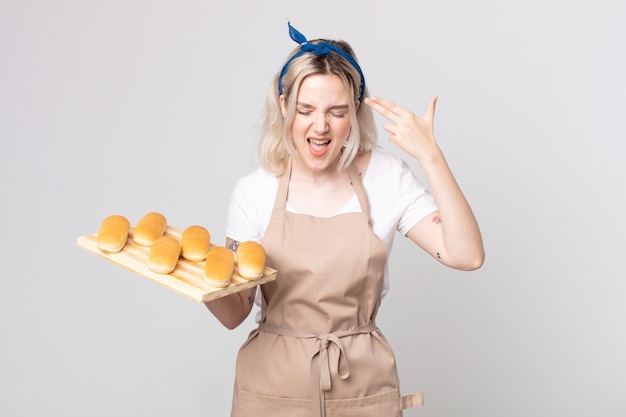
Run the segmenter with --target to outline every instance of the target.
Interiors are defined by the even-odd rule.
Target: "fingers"
[[[384,124],[383,125],[383,129],[392,135],[396,135],[396,134],[398,130],[398,126],[394,123],[386,123]]]
[[[386,99],[378,97],[372,97],[370,98],[366,98],[364,102],[384,117],[390,120],[394,121],[397,117],[401,117],[405,113],[408,111],[396,104]]]
[[[405,117],[411,114],[409,111],[389,100],[379,97],[371,97],[364,100],[365,103],[384,117],[395,122],[400,118]],[[430,101],[424,118],[432,120],[434,117],[438,97],[434,96]]]
[[[425,116],[425,118],[432,120],[434,119],[435,109],[436,109],[436,105],[438,98],[437,96],[434,96],[431,100],[428,106],[427,112]]]

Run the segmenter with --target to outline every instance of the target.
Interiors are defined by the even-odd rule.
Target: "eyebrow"
[[[346,103],[342,105],[336,105],[329,107],[326,111],[347,109],[349,107]],[[315,107],[311,105],[306,103],[301,102],[297,102],[296,105],[302,107],[312,109]]]

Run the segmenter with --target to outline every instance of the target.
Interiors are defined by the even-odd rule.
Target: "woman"
[[[236,250],[239,241],[257,240],[265,247],[268,265],[278,270],[277,280],[262,286],[260,291],[248,290],[207,303],[207,307],[228,328],[235,328],[249,315],[255,300],[261,307],[257,320],[260,326],[251,333],[238,354],[232,416],[360,416],[393,417],[402,415],[402,409],[423,404],[421,394],[401,396],[393,352],[375,323],[378,306],[388,287],[387,259],[395,231],[402,233],[444,265],[469,271],[481,266],[484,256],[478,225],[435,140],[433,125],[436,97],[430,103],[425,117],[419,117],[383,98],[369,98],[363,74],[348,43],[323,40],[309,41],[289,24],[290,36],[300,45],[274,79],[267,98],[264,131],[259,150],[261,167],[239,180],[233,192],[226,231],[228,248]],[[372,108],[390,121],[383,126],[390,134],[389,140],[420,162],[431,186],[432,195],[418,182],[405,163],[377,149]]]

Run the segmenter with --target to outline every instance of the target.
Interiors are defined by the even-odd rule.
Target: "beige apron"
[[[362,209],[361,213],[345,213],[327,219],[285,211],[291,168],[291,162],[285,175],[281,176],[272,216],[263,240],[269,265],[278,270],[278,279],[262,286],[263,301],[261,324],[250,335],[238,353],[232,413],[232,417],[348,417],[397,417],[402,415],[402,409],[423,405],[422,394],[401,397],[395,360],[392,350],[375,324],[383,282],[386,247],[371,229],[367,196],[355,167],[351,164],[349,173]]]

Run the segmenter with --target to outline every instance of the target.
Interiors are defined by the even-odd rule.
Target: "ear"
[[[284,95],[281,94],[280,97],[280,104],[281,110],[283,117],[286,117],[287,112],[285,99]]]

